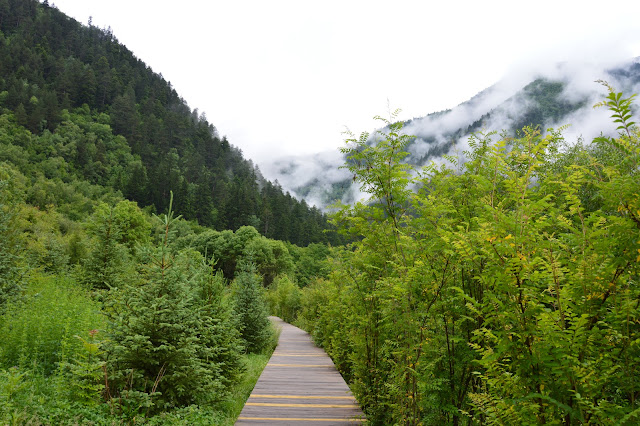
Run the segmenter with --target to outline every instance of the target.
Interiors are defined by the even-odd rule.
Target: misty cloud
[[[324,194],[330,191],[333,185],[342,182],[351,178],[350,171],[340,168],[344,163],[344,157],[337,149],[334,151],[327,151],[315,154],[284,157],[263,165],[261,169],[264,175],[271,180],[278,180],[284,189],[289,191],[298,198],[304,199],[308,203],[322,208],[326,203]]]
[[[607,89],[594,81],[600,79],[607,80],[618,90],[628,94],[640,92],[640,70],[635,71],[639,77],[631,80],[625,73],[633,66],[640,67],[638,60],[621,64],[613,62],[608,63],[566,62],[520,69],[463,103],[452,109],[409,120],[403,129],[404,133],[417,136],[407,149],[409,153],[408,161],[419,166],[429,162],[451,167],[442,154],[461,156],[468,147],[470,125],[474,131],[499,131],[511,129],[527,120],[527,114],[539,106],[537,102],[525,88],[531,83],[539,79],[550,82],[561,82],[563,86],[555,101],[580,108],[555,120],[542,123],[541,128],[543,132],[549,127],[570,126],[563,132],[566,142],[575,143],[580,137],[588,141],[602,133],[615,134],[615,125],[611,122],[610,114],[602,109],[594,109],[593,105],[602,100],[607,93]],[[270,179],[278,179],[282,186],[296,196],[321,208],[325,207],[331,197],[340,194],[343,202],[349,203],[366,199],[366,194],[361,192],[348,170],[339,168],[344,165],[344,157],[336,150],[310,155],[281,158],[263,167],[264,175]],[[527,90],[537,90],[535,85]]]

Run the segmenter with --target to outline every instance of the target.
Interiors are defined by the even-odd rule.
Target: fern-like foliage
[[[616,130],[623,130],[627,137],[631,137],[631,127],[637,123],[630,121],[632,116],[631,109],[633,98],[637,96],[637,94],[633,94],[627,98],[622,98],[623,92],[616,92],[614,88],[607,82],[603,80],[596,80],[607,88],[609,93],[604,100],[594,105],[594,108],[602,107],[604,106],[610,109],[614,114],[610,117],[614,119],[614,123],[620,123]]]
[[[623,153],[627,161],[634,166],[638,165],[640,158],[640,147],[637,136],[639,132],[636,122],[632,121],[632,109],[633,101],[637,94],[633,94],[627,98],[623,98],[623,92],[618,92],[607,82],[603,80],[596,80],[608,89],[608,94],[604,100],[594,105],[594,108],[602,107],[606,107],[614,114],[610,115],[614,122],[619,124],[617,128],[619,132],[618,138],[600,136],[593,140],[597,143],[602,143],[613,146]]]

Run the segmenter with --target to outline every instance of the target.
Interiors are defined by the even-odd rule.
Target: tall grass
[[[34,274],[28,279],[21,297],[8,304],[5,314],[0,317],[0,403],[0,424],[60,424],[60,417],[69,418],[69,413],[76,412],[76,417],[86,418],[102,415],[93,408],[89,411],[77,412],[82,408],[68,398],[71,378],[60,372],[60,365],[68,360],[74,359],[77,353],[82,350],[82,342],[75,336],[86,336],[90,330],[101,330],[104,326],[104,320],[99,310],[99,305],[70,277]]]
[[[99,305],[90,298],[86,291],[79,286],[73,279],[62,276],[34,275],[29,281],[22,297],[7,306],[6,312],[0,319],[0,366],[6,368],[14,367],[37,371],[45,375],[50,375],[56,370],[58,363],[73,356],[82,346],[80,340],[74,336],[86,336],[89,331],[103,329],[104,322]]]

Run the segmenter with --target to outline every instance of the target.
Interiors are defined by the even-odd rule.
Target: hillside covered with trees
[[[314,242],[335,242],[336,234],[322,232],[329,227],[325,216],[317,209],[297,200],[275,183],[265,180],[255,166],[208,122],[205,116],[191,109],[163,77],[155,73],[116,39],[110,30],[84,26],[52,7],[34,0],[1,0],[0,5],[0,101],[2,126],[0,160],[13,163],[33,184],[27,201],[42,208],[49,204],[56,205],[65,186],[90,184],[118,191],[126,198],[154,211],[166,209],[170,190],[175,194],[175,207],[186,218],[218,230],[235,229],[247,225],[253,226],[265,236],[304,245]]]

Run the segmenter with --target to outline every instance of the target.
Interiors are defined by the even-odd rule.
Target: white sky
[[[503,77],[507,72],[561,61],[578,59],[592,61],[626,59],[640,55],[640,1],[594,2],[590,0],[482,1],[395,1],[212,0],[48,0],[65,13],[86,24],[90,15],[96,27],[111,27],[116,38],[155,71],[163,75],[192,108],[198,108],[218,130],[258,165],[285,154],[306,154],[341,147],[345,125],[356,133],[373,130],[373,115],[386,114],[387,104],[403,110],[400,118],[407,119],[456,106]]]

